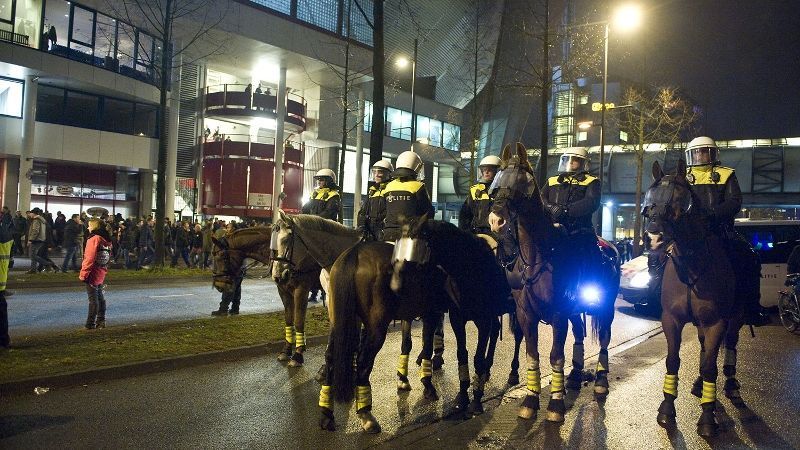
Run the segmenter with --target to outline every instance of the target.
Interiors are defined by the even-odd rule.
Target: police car
[[[735,223],[736,230],[743,235],[758,253],[761,259],[761,305],[768,308],[776,306],[787,274],[787,260],[793,248],[800,243],[800,220],[759,220],[737,219]],[[624,300],[634,305],[636,310],[646,314],[661,315],[660,298],[648,298],[650,277],[647,268],[647,256],[643,255],[629,261],[621,266],[620,292]]]

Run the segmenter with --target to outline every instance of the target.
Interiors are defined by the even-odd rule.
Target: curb
[[[19,380],[0,384],[0,394],[7,396],[29,393],[39,386],[50,388],[62,388],[114,380],[204,365],[219,362],[232,361],[249,358],[266,356],[270,354],[279,352],[283,347],[284,341],[270,343],[184,356],[145,361],[65,374]],[[306,337],[306,347],[327,344],[328,335]]]
[[[9,280],[6,288],[15,290],[35,288],[40,289],[81,287],[84,284],[78,280],[76,273],[75,279],[71,281],[65,281],[49,282],[42,280],[27,280],[23,281],[15,280]],[[211,281],[211,274],[207,276],[175,277],[152,279],[148,281],[157,280],[160,282],[171,283],[186,281],[188,282]],[[139,285],[146,280],[142,279],[125,278],[117,280],[109,280],[112,286],[118,286]]]

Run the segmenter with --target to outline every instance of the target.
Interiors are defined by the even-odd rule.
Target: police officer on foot
[[[313,178],[317,183],[317,187],[313,192],[310,201],[302,206],[302,213],[315,215],[332,220],[338,220],[341,209],[341,198],[338,186],[336,184],[336,174],[330,169],[320,169]]]
[[[686,148],[687,178],[703,209],[711,219],[713,230],[722,239],[736,276],[737,291],[745,291],[745,323],[756,326],[764,325],[770,322],[768,317],[761,314],[760,299],[760,261],[758,256],[746,240],[734,231],[734,218],[741,211],[742,199],[741,192],[734,169],[721,166],[718,157],[719,151],[714,139],[703,136],[692,139]]]
[[[383,230],[386,213],[386,201],[383,195],[383,192],[390,180],[390,176],[394,169],[390,161],[383,160],[379,160],[372,167],[372,178],[374,183],[369,187],[367,200],[362,206],[358,214],[357,223],[357,227],[361,232],[364,240],[369,241],[378,241],[383,240]]]
[[[478,167],[481,175],[478,183],[471,186],[467,197],[459,213],[458,221],[458,225],[462,230],[470,232],[474,234],[481,234],[492,235],[488,221],[492,200],[489,188],[493,181],[498,171],[501,161],[499,157],[490,154],[482,159]]]
[[[396,168],[392,174],[393,179],[386,186],[383,192],[383,196],[386,201],[386,214],[384,230],[384,240],[394,242],[401,237],[402,218],[406,223],[417,220],[427,213],[430,218],[434,215],[432,203],[423,182],[418,180],[423,167],[423,163],[419,155],[411,151],[405,151],[398,156],[395,164]]]

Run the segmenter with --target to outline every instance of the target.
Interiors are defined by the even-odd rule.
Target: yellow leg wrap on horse
[[[551,392],[564,392],[564,372],[553,372],[551,380]]]
[[[372,401],[371,386],[357,386],[356,397],[357,411],[361,410],[361,409],[372,405]]]
[[[458,375],[459,381],[468,381],[469,379],[469,366],[467,365],[462,365],[458,366]]]
[[[330,396],[331,386],[322,385],[320,390],[319,401],[319,406],[325,408],[332,409],[332,405],[331,403]]]
[[[420,366],[419,373],[420,378],[431,377],[432,375],[432,361],[428,359],[423,359]]]
[[[296,347],[301,347],[306,345],[305,340],[305,333],[303,332],[299,332],[299,331],[295,333],[295,337]]]
[[[541,390],[541,386],[540,373],[539,369],[532,369],[528,368],[527,371],[527,389],[532,392],[538,394]]]
[[[663,392],[671,395],[677,397],[678,378],[677,374],[666,374],[664,379]]]
[[[710,403],[716,401],[716,382],[709,382],[703,381],[702,396],[700,400],[700,404]]]
[[[285,326],[285,339],[287,343],[292,344],[295,342],[294,339],[294,327],[292,326]]]
[[[408,367],[409,355],[407,354],[400,354],[398,362],[397,371],[400,375],[407,376],[408,374]]]

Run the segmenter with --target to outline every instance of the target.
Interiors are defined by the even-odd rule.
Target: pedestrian
[[[83,228],[79,214],[73,214],[70,220],[64,225],[63,235],[64,247],[66,251],[63,263],[60,271],[64,273],[68,270],[68,266],[75,271],[79,271],[78,262],[81,256],[83,236]]]
[[[138,253],[137,270],[144,268],[149,264],[154,246],[154,239],[152,227],[152,218],[147,221],[143,220],[139,223],[139,230],[137,243]]]
[[[12,236],[14,241],[14,255],[25,255],[25,247],[22,239],[25,235],[27,230],[27,219],[22,215],[21,211],[16,211],[16,213],[13,222]]]
[[[201,267],[202,258],[203,254],[203,234],[201,225],[198,222],[194,227],[194,229],[190,235],[190,244],[191,248],[190,253],[190,262],[194,268]]]
[[[66,216],[59,211],[58,212],[53,226],[54,234],[54,243],[56,247],[63,247],[64,239],[64,233],[65,227],[67,223]]]
[[[28,273],[35,273],[49,269],[54,271],[58,269],[54,262],[47,258],[47,230],[48,228],[40,208],[36,207],[31,212],[29,217],[31,221],[29,226],[28,235],[30,243],[30,250],[29,254],[31,261],[31,267]],[[43,258],[42,254],[46,255]]]
[[[165,252],[164,257],[172,258],[175,252],[174,241],[174,229],[168,217],[165,217],[164,222],[163,236],[164,246]]]
[[[87,320],[85,325],[85,329],[105,328],[106,301],[104,295],[104,282],[111,257],[111,237],[100,219],[92,218],[88,222],[89,237],[87,241],[85,255],[79,276],[80,281],[85,282],[89,304]]]
[[[190,237],[191,238],[188,222],[183,221],[177,229],[176,227],[174,240],[175,244],[175,252],[172,258],[171,267],[177,267],[178,257],[181,256],[187,268],[191,267],[191,264],[189,260]]]
[[[222,293],[219,309],[210,313],[214,316],[238,315],[240,306],[241,294],[241,284],[246,274],[246,268],[243,264],[239,272],[232,276],[233,287],[231,291]],[[228,236],[236,230],[235,222],[231,221],[225,229],[218,230],[218,233],[223,230],[219,237]]]
[[[202,247],[203,254],[202,259],[202,268],[204,269],[208,268],[209,264],[209,259],[213,249],[213,243],[211,238],[213,234],[211,222],[206,222],[206,223],[202,230],[202,238],[203,242]]]
[[[13,239],[10,227],[4,223],[0,223],[0,348],[8,348],[10,344],[10,338],[8,332],[8,318],[6,297],[10,294],[6,290],[7,277],[9,269],[13,264],[13,256],[11,252],[13,244]]]

